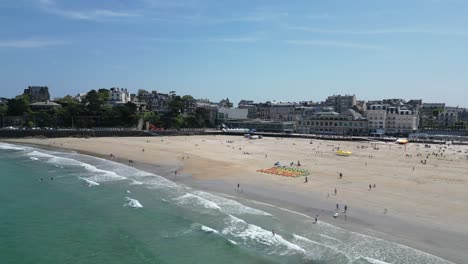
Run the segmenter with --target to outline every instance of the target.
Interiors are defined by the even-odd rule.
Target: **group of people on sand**
[[[301,164],[299,160],[296,165],[299,166],[301,166]],[[292,163],[291,161],[290,166],[294,166],[295,165],[293,161]]]

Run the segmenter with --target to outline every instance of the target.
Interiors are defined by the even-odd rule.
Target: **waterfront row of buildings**
[[[220,127],[247,128],[268,131],[337,135],[406,135],[420,131],[465,130],[468,119],[468,111],[463,108],[446,106],[445,103],[425,103],[420,100],[389,99],[372,101],[358,101],[355,95],[331,95],[321,102],[304,101],[300,102],[290,102],[272,101],[257,103],[251,100],[241,100],[235,109],[229,99],[224,99],[219,102],[212,102],[207,99],[195,99],[190,96],[183,96],[184,105],[180,114],[191,114],[199,108],[206,110],[210,122]],[[132,94],[125,88],[114,87],[109,89],[109,105],[119,105],[130,103],[136,104],[138,111],[151,111],[162,114],[170,111],[170,103],[177,96],[175,92],[163,93],[155,91],[138,90],[137,94]],[[37,110],[45,110],[60,107],[60,105],[50,101],[48,86],[30,86],[23,91],[30,96],[31,106]],[[74,97],[77,101],[83,101],[87,94],[79,94]],[[0,99],[0,106],[7,101]]]

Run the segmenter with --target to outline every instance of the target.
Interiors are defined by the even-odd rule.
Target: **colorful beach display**
[[[286,167],[277,166],[266,169],[257,170],[257,172],[271,174],[288,177],[295,177],[306,176],[310,175],[309,171],[305,169],[303,169],[292,167]]]

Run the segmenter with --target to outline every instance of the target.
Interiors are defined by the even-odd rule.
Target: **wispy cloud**
[[[336,47],[343,48],[367,49],[368,50],[382,50],[385,48],[381,46],[379,46],[360,43],[342,41],[328,40],[286,40],[285,42],[292,45],[316,46]]]
[[[156,16],[150,19],[156,21],[171,23],[177,23],[200,24],[215,24],[238,23],[255,23],[268,22],[287,18],[290,14],[286,12],[280,12],[263,9],[259,8],[254,10],[250,12],[239,14],[233,14],[221,17],[218,15],[213,16],[211,15],[206,15],[201,12],[195,12],[191,14],[181,15],[174,15]]]
[[[331,17],[328,13],[324,13],[322,14],[311,14],[306,16],[306,18],[316,20],[326,19],[330,19]]]
[[[257,36],[214,36],[216,37],[198,38],[189,39],[167,38],[151,38],[148,40],[157,42],[178,43],[255,43],[262,40],[264,38]]]
[[[52,40],[42,40],[26,39],[24,40],[0,40],[0,48],[39,48],[51,46],[62,45],[68,43],[64,41]]]
[[[212,38],[204,40],[206,42],[217,42],[236,43],[252,43],[257,42],[261,39],[254,37],[221,37],[217,38]]]
[[[43,10],[49,13],[70,19],[79,20],[97,21],[106,20],[129,18],[133,17],[140,16],[140,14],[135,12],[123,12],[106,9],[100,9],[78,10],[70,10],[64,9],[60,7],[52,0],[39,0],[40,5]]]
[[[303,31],[313,33],[326,34],[349,35],[377,35],[400,34],[423,34],[432,35],[455,36],[468,36],[468,30],[455,30],[451,29],[447,30],[423,29],[419,28],[385,28],[381,29],[361,30],[347,30],[329,29],[297,26],[299,27],[288,27],[288,29],[293,30]]]

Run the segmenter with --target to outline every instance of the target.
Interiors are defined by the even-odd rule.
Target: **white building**
[[[405,106],[400,107],[396,107],[388,106],[387,109],[386,132],[386,134],[407,134],[414,133],[418,129],[419,117],[418,112],[414,110],[410,109]]]
[[[369,130],[369,134],[373,135],[394,134],[409,134],[414,132],[418,129],[419,119],[419,115],[417,110],[405,105],[399,106],[393,106],[382,103],[375,103],[367,105],[367,118],[369,121],[368,126]]]
[[[126,88],[120,88],[114,87],[110,89],[110,97],[109,101],[110,103],[115,105],[120,104],[125,104],[131,101],[131,98],[129,93]]]
[[[368,135],[368,120],[357,112],[351,109],[348,110],[342,113],[332,112],[315,112],[311,114],[302,115],[298,116],[296,123],[296,132],[306,134],[310,133],[315,134],[345,135]]]
[[[372,135],[381,135],[385,134],[386,125],[387,113],[387,105],[381,104],[368,104],[366,114],[367,114],[369,133]]]
[[[439,129],[440,128],[445,128],[454,127],[455,125],[458,121],[458,107],[445,107],[444,111],[440,112],[437,117],[437,121]]]

